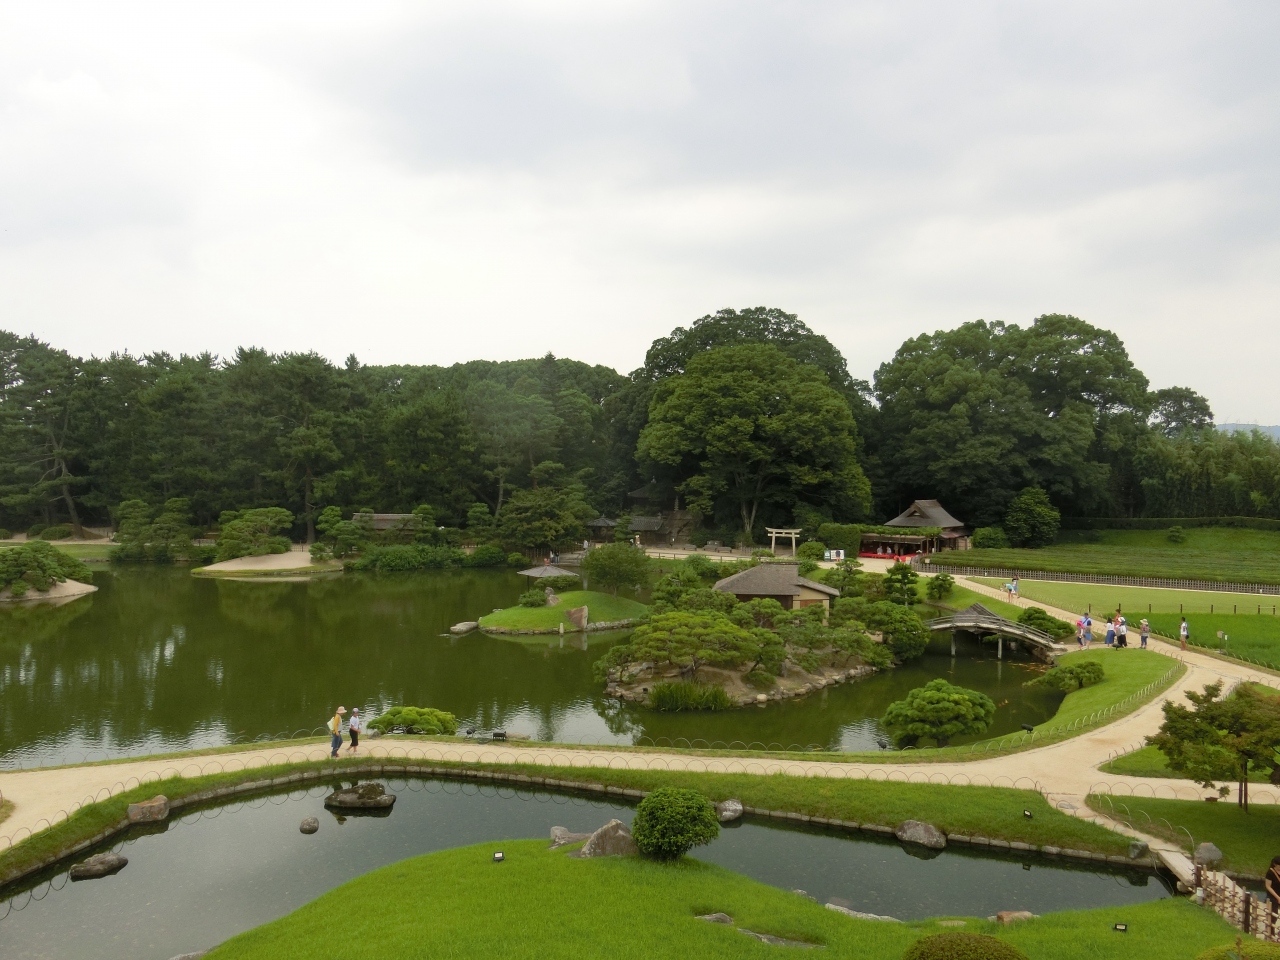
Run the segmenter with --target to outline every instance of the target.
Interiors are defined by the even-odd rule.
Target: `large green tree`
[[[980,692],[950,684],[946,679],[939,678],[909,692],[905,698],[890,705],[883,719],[885,727],[895,734],[901,745],[915,745],[921,738],[932,738],[939,747],[946,746],[954,736],[980,734],[985,732],[994,716],[995,704],[990,698]]]
[[[869,509],[870,486],[856,459],[857,428],[847,403],[819,369],[801,364],[768,343],[714,349],[691,358],[685,372],[662,382],[655,392],[648,425],[639,437],[639,459],[667,471],[691,507],[707,515],[734,515],[748,542],[764,508],[781,522],[789,520],[798,504],[821,505],[843,519],[860,520]]]
[[[1044,315],[1027,327],[980,321],[908,340],[875,375],[876,395],[880,403],[877,458],[882,511],[889,515],[919,497],[939,498],[964,521],[976,525],[998,522],[1017,491],[1032,485],[1046,490],[1055,503],[1079,515],[1091,515],[1109,504],[1113,447],[1122,447],[1128,425],[1145,425],[1148,403],[1147,382],[1116,335],[1066,315]]]

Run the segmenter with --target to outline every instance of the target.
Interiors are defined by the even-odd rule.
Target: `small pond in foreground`
[[[448,626],[515,603],[524,579],[509,571],[445,571],[395,576],[349,575],[312,582],[240,582],[192,578],[186,568],[142,565],[102,566],[94,570],[99,592],[64,605],[0,610],[0,766],[64,762],[217,745],[261,736],[316,731],[339,703],[371,713],[395,704],[432,705],[486,727],[501,727],[539,739],[584,743],[634,743],[645,737],[874,750],[882,734],[878,722],[889,703],[938,675],[988,694],[1000,706],[990,734],[999,736],[1054,714],[1062,695],[1022,685],[1036,669],[1025,655],[997,662],[994,648],[963,638],[954,659],[943,637],[919,660],[860,682],[833,687],[799,700],[714,714],[661,714],[605,697],[591,666],[623,634],[578,636],[510,638],[448,635]]]
[[[0,904],[0,940],[6,960],[160,960],[214,946],[233,935],[286,914],[335,887],[380,866],[419,854],[487,841],[547,836],[553,824],[586,833],[613,817],[631,822],[631,806],[575,796],[440,781],[385,779],[398,801],[390,817],[337,819],[322,808],[326,787],[271,796],[182,816],[164,833],[137,836],[117,846],[130,860],[120,873],[104,879],[71,883],[64,872]],[[1022,858],[957,848],[913,855],[895,841],[769,821],[749,820],[723,829],[719,840],[694,852],[697,857],[785,890],[802,889],[822,902],[838,902],[856,910],[908,920],[941,915],[987,916],[1003,909],[1026,909],[1036,913],[1140,903],[1170,895],[1162,879],[1150,873],[1103,866],[1082,865],[1030,855]],[[304,837],[297,828],[303,816],[319,816],[320,833]]]

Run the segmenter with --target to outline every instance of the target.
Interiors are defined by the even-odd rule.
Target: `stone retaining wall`
[[[483,780],[508,783],[518,786],[611,795],[639,800],[647,796],[647,791],[606,785],[477,769],[438,767],[427,764],[370,762],[336,769],[307,769],[284,776],[213,788],[169,801],[171,813],[212,801],[285,788],[322,780],[339,780],[370,776],[409,776],[456,780]],[[1004,851],[1034,853],[1045,856],[1154,869],[1158,864],[1151,855],[1138,859],[1067,849],[953,834],[947,834],[947,842]],[[92,837],[75,843],[37,863],[0,873],[0,887],[16,882],[125,834],[133,824],[126,817]],[[889,836],[895,836],[895,827],[812,816],[794,812],[755,808],[743,805],[743,815],[795,821]]]

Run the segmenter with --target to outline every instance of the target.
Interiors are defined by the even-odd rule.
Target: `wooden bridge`
[[[1005,639],[1026,643],[1032,651],[1046,659],[1068,651],[1067,647],[1045,632],[1028,625],[1009,620],[994,613],[982,605],[977,603],[950,616],[934,619],[927,622],[929,629],[935,632],[948,632],[960,630],[981,635],[993,634],[998,637],[998,656],[1002,659]],[[952,649],[954,655],[955,647],[953,638]]]

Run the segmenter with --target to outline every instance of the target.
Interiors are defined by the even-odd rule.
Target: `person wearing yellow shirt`
[[[345,708],[340,705],[329,722],[329,731],[331,734],[331,758],[337,758],[342,744],[342,717],[346,712]]]

